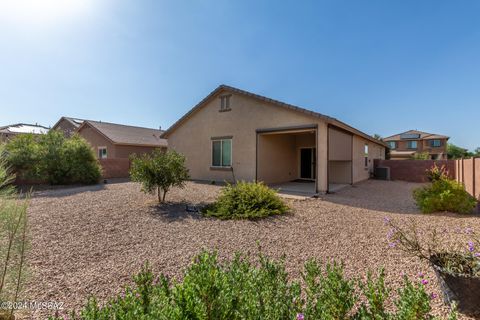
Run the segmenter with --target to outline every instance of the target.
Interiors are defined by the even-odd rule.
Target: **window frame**
[[[438,148],[442,146],[441,140],[439,139],[432,139],[430,145],[433,148]],[[435,144],[435,142],[438,142],[438,145]]]
[[[418,141],[414,140],[409,140],[411,141],[407,141],[407,149],[415,150],[418,149]],[[414,143],[415,145],[415,147],[412,147],[411,144]]]
[[[97,155],[98,159],[107,159],[108,157],[108,148],[105,146],[98,146],[97,149]],[[105,150],[105,156],[103,156],[103,151],[101,155],[100,152],[101,150]]]
[[[369,165],[369,147],[368,143],[365,143],[364,148],[364,162],[365,160],[364,165],[365,169],[368,169]]]
[[[397,142],[395,141],[388,141],[389,148],[392,150],[398,149],[397,148]],[[393,148],[392,146],[393,144]]]
[[[213,137],[215,138],[211,138],[211,161],[210,166],[211,168],[228,169],[232,167],[233,159],[233,137]],[[223,141],[228,141],[226,140],[230,141],[230,164],[228,165],[223,165]],[[214,165],[214,142],[220,142],[220,165]]]
[[[230,111],[231,109],[231,94],[225,94],[227,95],[222,95],[218,98],[220,98],[220,112]]]

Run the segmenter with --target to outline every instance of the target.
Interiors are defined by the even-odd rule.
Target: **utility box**
[[[390,180],[390,168],[388,167],[376,167],[374,171],[374,175],[376,179],[383,180]]]

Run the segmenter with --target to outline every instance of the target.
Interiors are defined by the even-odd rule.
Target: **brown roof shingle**
[[[124,125],[97,121],[85,120],[79,130],[85,125],[90,125],[116,144],[135,145],[148,146],[165,147],[168,145],[167,140],[160,137],[164,132],[163,130],[149,128]]]
[[[419,135],[419,138],[415,138],[409,139],[411,140],[422,139],[449,139],[449,137],[444,135],[429,133],[417,130],[410,130],[405,132],[404,132],[384,138],[383,141],[388,141],[409,140],[401,137],[403,135],[407,135],[414,134]]]

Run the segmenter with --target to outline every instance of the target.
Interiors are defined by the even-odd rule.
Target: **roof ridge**
[[[125,124],[114,123],[110,122],[103,121],[89,120],[83,120],[86,122],[92,123],[109,124],[114,125],[127,127],[144,129],[153,130],[159,131],[163,133],[165,130],[160,129],[156,128],[145,127],[129,125]]]
[[[383,142],[375,139],[370,135],[363,132],[335,118],[301,107],[287,103],[254,93],[224,84],[220,84],[217,88],[212,91],[199,102],[196,104],[186,113],[169,127],[164,133],[162,137],[166,138],[170,133],[184,121],[201,107],[210,99],[222,90],[227,90],[238,93],[276,105],[281,106],[294,111],[301,112],[308,115],[320,118],[328,122],[336,123],[337,125],[346,127],[352,132],[368,140],[381,145],[386,146]]]

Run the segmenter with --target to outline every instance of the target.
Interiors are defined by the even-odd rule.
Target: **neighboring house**
[[[139,155],[152,152],[155,149],[166,149],[168,145],[166,140],[160,137],[164,131],[161,130],[102,122],[89,120],[85,120],[76,130],[78,134],[89,142],[97,155],[98,159],[113,158],[124,158],[128,159],[133,153]]]
[[[75,132],[82,124],[82,123],[86,120],[82,119],[67,117],[61,117],[59,121],[52,127],[52,130],[57,130],[63,132],[64,136],[67,137],[71,137]]]
[[[0,142],[4,142],[9,140],[18,135],[25,134],[30,134],[37,135],[46,134],[50,128],[36,124],[29,124],[19,123],[14,125],[2,126],[0,128]]]
[[[428,153],[431,160],[440,160],[447,159],[447,142],[449,138],[448,136],[424,132],[416,130],[410,130],[403,133],[397,134],[383,139],[387,144],[390,149],[390,158],[393,160],[400,160],[411,159],[415,154],[424,153]]]
[[[352,184],[369,178],[373,169],[373,159],[384,159],[386,146],[380,141],[336,119],[311,111],[232,87],[221,85],[212,92],[166,131],[162,137],[167,138],[169,142],[169,147],[185,155],[187,165],[192,179],[213,181],[256,180],[270,184],[283,183],[291,181],[312,181],[312,189],[316,192],[327,192],[336,184]]]

